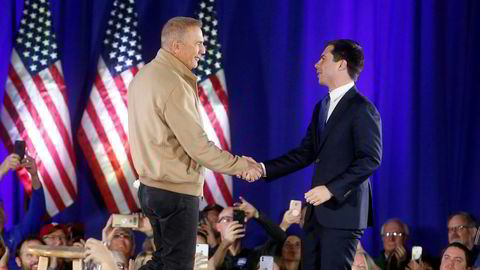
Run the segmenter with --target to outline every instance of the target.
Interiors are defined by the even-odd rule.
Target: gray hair
[[[403,229],[403,231],[408,237],[409,233],[409,230],[408,225],[401,220],[397,218],[391,218],[384,223],[381,228],[381,235],[385,234],[384,233],[384,228],[385,224],[386,224],[390,223],[395,222],[400,225]]]
[[[188,17],[174,17],[167,21],[167,23],[163,26],[161,34],[161,47],[165,49],[169,48],[172,42],[177,41],[182,39],[187,29],[194,26],[201,28],[202,22],[196,19]]]
[[[449,216],[447,222],[447,226],[451,219],[456,216],[460,216],[466,221],[467,225],[472,227],[476,227],[476,222],[472,215],[467,212],[461,211],[462,212],[457,212]]]

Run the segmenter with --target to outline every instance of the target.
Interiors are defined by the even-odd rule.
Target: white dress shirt
[[[353,81],[349,83],[341,86],[329,92],[330,99],[330,103],[327,116],[327,122],[336,106],[349,89],[350,89],[354,86],[354,82]]]
[[[346,93],[346,92],[354,86],[354,82],[353,81],[349,83],[341,86],[329,92],[330,98],[330,103],[327,116],[327,121],[335,108],[341,99]],[[263,171],[263,176],[266,177],[266,171],[265,167],[263,163],[260,163],[262,167]]]

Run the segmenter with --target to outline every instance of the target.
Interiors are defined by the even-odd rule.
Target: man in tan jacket
[[[151,261],[141,268],[146,269],[192,269],[194,260],[199,198],[203,193],[204,177],[203,172],[205,167],[217,172],[233,175],[246,175],[247,180],[257,180],[262,172],[260,165],[248,158],[236,156],[215,146],[208,138],[204,131],[199,109],[200,105],[197,90],[196,77],[192,72],[205,52],[203,35],[201,29],[201,22],[192,18],[176,17],[169,20],[162,29],[161,48],[154,59],[139,71],[129,86],[128,97],[129,140],[134,166],[139,176],[140,184],[138,195],[142,210],[149,219],[153,228],[156,250]]]

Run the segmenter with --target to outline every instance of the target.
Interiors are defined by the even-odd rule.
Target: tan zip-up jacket
[[[179,60],[164,49],[160,49],[155,59],[140,69],[130,84],[128,90],[128,118],[129,142],[134,165],[140,180],[145,185],[179,193],[197,196],[203,196],[204,172],[203,167],[222,173],[233,175],[242,173],[248,167],[246,159],[231,154],[216,147],[213,142],[209,141],[203,127],[201,116],[199,110],[200,103],[197,91],[196,76]]]

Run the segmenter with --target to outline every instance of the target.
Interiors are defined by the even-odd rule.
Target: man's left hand
[[[325,187],[327,186],[321,185],[323,186],[318,186],[308,191],[305,195],[306,202],[311,204],[315,206],[317,206],[327,201],[333,196],[331,192]]]

